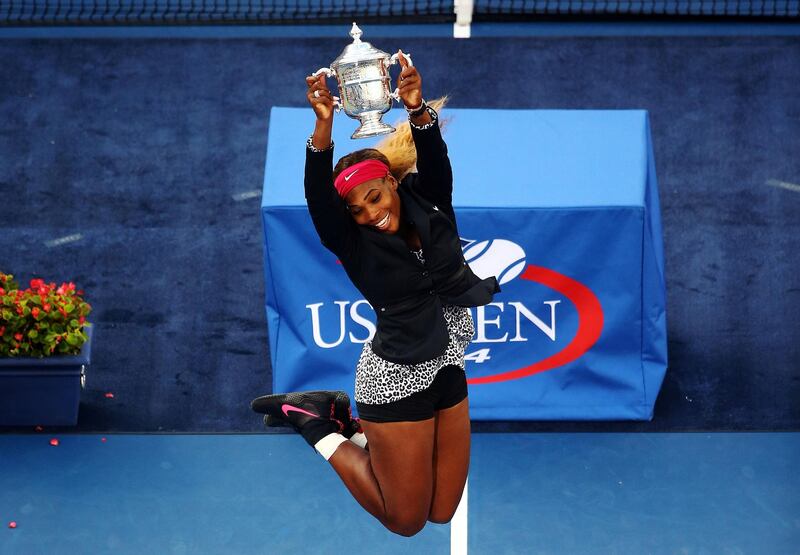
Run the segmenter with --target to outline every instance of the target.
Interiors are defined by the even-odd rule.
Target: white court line
[[[232,195],[233,200],[240,201],[258,197],[260,197],[262,193],[261,190],[254,190]]]
[[[795,192],[800,192],[800,185],[795,184],[783,181],[772,179],[765,181],[768,185],[776,187]]]
[[[461,499],[454,515],[451,521],[451,555],[467,555],[468,521],[468,478]]]
[[[44,242],[47,247],[53,247],[76,241],[82,239],[82,234],[78,233],[79,234],[73,234],[47,241]]]

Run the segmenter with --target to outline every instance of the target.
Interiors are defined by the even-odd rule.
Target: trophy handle
[[[315,77],[322,73],[325,73],[326,77],[330,77],[334,75],[335,74],[333,70],[331,68],[327,67],[323,67],[314,72],[313,72],[312,76]]]
[[[393,65],[399,62],[399,53],[395,53],[390,57],[388,65]],[[399,94],[399,86],[390,95],[396,102],[401,102]],[[410,67],[413,67],[413,62],[409,53],[402,53],[408,62]]]
[[[312,74],[313,77],[317,77],[319,75],[324,73],[326,77],[330,77],[335,76],[335,72],[331,68],[327,67],[324,67],[319,69]],[[339,97],[333,96],[333,105],[335,109],[336,113],[339,113],[343,107]]]
[[[394,53],[390,58],[389,65],[394,65],[394,64],[398,63],[399,57],[399,53]],[[408,53],[403,53],[404,57],[408,60],[409,64],[410,67],[414,67],[412,62],[411,55]]]

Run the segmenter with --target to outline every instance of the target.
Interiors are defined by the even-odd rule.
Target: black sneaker
[[[302,435],[311,446],[330,433],[340,433],[344,431],[345,424],[335,417],[335,410],[337,395],[343,392],[331,391],[309,391],[270,395],[259,397],[251,402],[251,408],[255,411],[266,415],[264,419],[267,426],[292,426]]]
[[[356,433],[363,432],[358,418],[353,418],[350,400],[346,392],[338,391],[334,403],[334,415],[336,419],[343,423],[343,427],[342,434],[349,439]]]

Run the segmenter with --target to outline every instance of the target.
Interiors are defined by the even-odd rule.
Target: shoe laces
[[[339,429],[338,429],[337,433],[342,433],[345,427],[344,423],[335,417],[335,402],[330,402],[330,410],[329,419],[337,423]]]

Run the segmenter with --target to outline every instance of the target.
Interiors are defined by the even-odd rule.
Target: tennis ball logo
[[[523,271],[526,261],[525,251],[517,244],[507,240],[499,239],[480,241],[469,241],[461,239],[467,243],[462,247],[465,259],[474,273],[482,279],[493,276],[497,278],[499,285],[507,283],[515,278]]]

